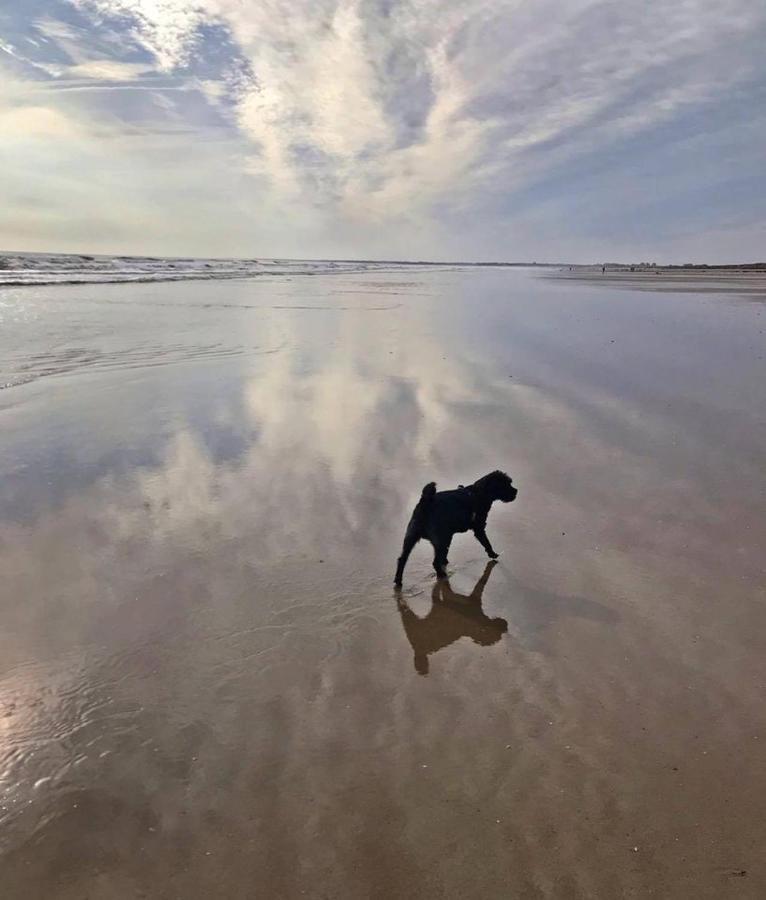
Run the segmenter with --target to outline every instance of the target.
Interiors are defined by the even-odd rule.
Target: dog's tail
[[[423,489],[421,493],[420,503],[426,502],[430,503],[436,493],[436,487],[437,487],[435,482],[431,482],[426,485]]]
[[[436,492],[436,484],[433,482],[428,484],[423,488],[420,499],[413,511],[404,539],[402,553],[398,559],[394,585],[399,589],[402,583],[403,573],[409,556],[413,548],[424,535],[430,511]]]
[[[412,522],[418,530],[425,524],[436,493],[436,482],[431,482],[423,488],[420,499],[413,512],[412,518]]]

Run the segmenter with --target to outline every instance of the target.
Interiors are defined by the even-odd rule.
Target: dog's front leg
[[[474,529],[474,534],[491,559],[497,559],[498,555],[494,550],[487,536],[484,527]]]

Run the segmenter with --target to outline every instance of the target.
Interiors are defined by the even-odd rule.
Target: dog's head
[[[471,636],[476,643],[482,646],[491,646],[498,642],[508,632],[508,624],[506,620],[499,617],[487,618],[480,628],[475,631]]]
[[[512,485],[512,479],[505,473],[498,470],[493,472],[481,479],[484,484],[484,488],[488,497],[493,500],[499,500],[506,503],[511,502],[517,498],[518,490]]]

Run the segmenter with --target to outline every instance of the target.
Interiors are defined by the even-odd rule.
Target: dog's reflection
[[[491,618],[485,615],[482,609],[482,594],[496,561],[490,560],[470,596],[454,593],[447,578],[437,580],[432,591],[432,607],[428,614],[421,618],[413,612],[400,592],[396,593],[397,603],[405,633],[413,649],[415,670],[423,676],[429,673],[429,655],[453,643],[463,636],[470,637],[474,642],[483,646],[489,646],[498,642],[508,629],[508,623],[503,618]]]

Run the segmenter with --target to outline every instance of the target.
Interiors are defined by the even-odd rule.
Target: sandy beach
[[[565,279],[613,288],[624,288],[635,291],[647,290],[669,292],[709,293],[750,296],[761,301],[766,300],[766,265],[745,267],[725,266],[706,267],[660,266],[651,267],[611,266],[602,272],[601,266],[579,265],[575,266],[551,266],[546,273],[546,277]]]
[[[3,898],[452,898],[760,898],[766,895],[764,792],[766,788],[766,640],[764,447],[766,443],[766,311],[762,273],[745,292],[690,276],[567,274],[545,278],[540,270],[389,266],[371,270],[270,273],[227,281],[22,286],[0,288],[0,678],[0,877]],[[436,585],[425,545],[413,552],[399,599],[391,584],[404,527],[423,484],[464,485],[497,467],[509,471],[520,491],[517,502],[493,509],[487,531],[502,556],[494,568],[470,535],[454,540],[448,584]]]

